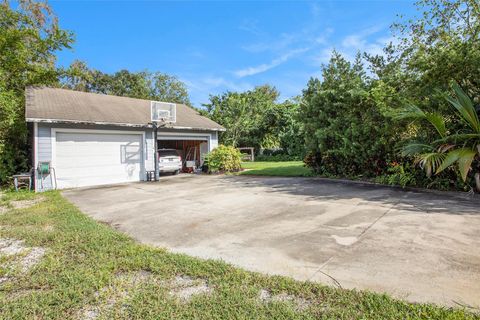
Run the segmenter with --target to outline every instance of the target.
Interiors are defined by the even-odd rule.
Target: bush
[[[417,185],[417,181],[414,173],[416,169],[408,163],[400,164],[396,162],[392,162],[387,169],[387,174],[376,177],[376,182],[385,184],[394,185],[399,185],[403,187],[409,186],[413,186]]]
[[[231,146],[220,145],[206,156],[206,164],[208,167],[208,172],[212,173],[223,172],[235,172],[241,170],[241,152],[237,149]]]

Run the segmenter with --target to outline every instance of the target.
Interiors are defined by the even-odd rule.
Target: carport
[[[188,168],[185,167],[185,161],[194,161],[197,168],[202,165],[206,154],[212,149],[212,143],[213,141],[215,145],[213,147],[216,147],[217,143],[217,138],[216,133],[204,132],[194,132],[184,133],[172,132],[166,131],[168,132],[159,132],[158,137],[158,143],[157,145],[159,149],[175,149],[182,158],[184,166],[184,170]]]
[[[182,158],[184,170],[186,169],[185,161],[194,161],[196,167],[202,166],[206,155],[209,149],[209,140],[205,138],[199,137],[193,140],[187,139],[165,139],[163,138],[158,140],[158,149],[175,149]]]

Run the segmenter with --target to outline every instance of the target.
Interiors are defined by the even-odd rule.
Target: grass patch
[[[247,170],[241,172],[240,175],[251,175],[274,176],[296,176],[300,177],[307,176],[313,176],[311,170],[305,167],[302,161],[287,161],[283,162],[242,162],[242,168]]]
[[[80,319],[89,306],[99,306],[99,318],[104,319],[360,319],[479,319],[475,315],[461,309],[451,309],[428,304],[412,304],[391,298],[385,295],[333,288],[314,283],[294,281],[288,278],[267,276],[243,270],[222,262],[198,259],[139,244],[127,236],[104,224],[98,223],[85,215],[56,192],[49,192],[41,195],[46,199],[28,208],[12,210],[0,215],[0,238],[23,240],[26,246],[46,248],[46,252],[41,261],[29,271],[16,273],[10,282],[0,284],[0,319]],[[195,295],[187,302],[170,293],[167,283],[174,283],[177,277],[199,279],[208,285],[210,293]],[[297,308],[294,298],[262,300],[258,297],[262,290],[267,290],[271,296],[295,297],[308,303],[306,308]],[[124,275],[145,274],[147,281],[133,281]],[[0,278],[5,270],[0,267]],[[45,226],[52,226],[47,232]],[[128,285],[136,282],[134,287]]]

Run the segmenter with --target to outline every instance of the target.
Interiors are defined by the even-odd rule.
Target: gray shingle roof
[[[30,87],[26,89],[26,121],[31,122],[67,122],[86,123],[107,124],[127,126],[146,126],[150,121],[150,109],[151,101],[147,100],[76,91],[58,88],[40,87]],[[201,115],[195,110],[183,104],[176,104],[176,123],[167,125],[167,127],[174,128],[182,128],[219,131],[224,131],[225,128],[213,121]]]

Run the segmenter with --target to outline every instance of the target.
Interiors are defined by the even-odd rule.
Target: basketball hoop
[[[160,123],[164,124],[169,123],[176,123],[176,104],[172,103],[161,102],[155,101],[151,101],[151,119],[152,123],[160,124]]]
[[[158,149],[157,142],[158,144],[158,127],[164,125],[168,123],[176,123],[176,104],[172,103],[161,102],[155,101],[151,101],[151,123],[153,128],[154,144],[154,158],[155,172],[155,176],[154,180],[157,181],[159,180],[159,169],[157,149]]]

